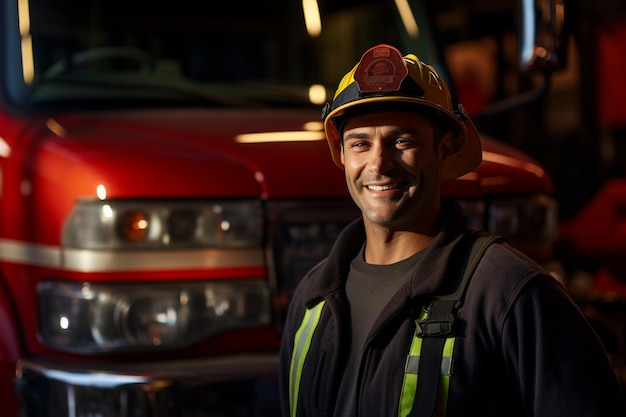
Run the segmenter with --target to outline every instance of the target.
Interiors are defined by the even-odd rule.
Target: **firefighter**
[[[363,215],[342,232],[327,258],[311,270],[299,285],[291,301],[281,349],[281,401],[284,416],[361,416],[365,417],[416,416],[624,416],[624,402],[614,374],[601,343],[561,284],[541,267],[495,236],[470,231],[460,205],[440,195],[440,181],[460,177],[480,164],[482,153],[477,130],[461,106],[453,107],[448,88],[435,69],[412,55],[403,56],[395,47],[382,44],[367,50],[354,68],[343,77],[332,102],[323,111],[325,131],[334,163],[345,172],[347,188]]]

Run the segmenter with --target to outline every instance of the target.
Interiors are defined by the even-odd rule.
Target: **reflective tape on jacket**
[[[295,335],[294,342],[294,347],[291,359],[289,375],[289,390],[290,412],[290,417],[296,417],[297,413],[297,408],[302,371],[311,343],[312,338],[320,317],[325,301],[323,300],[314,306],[306,310],[303,320]]]

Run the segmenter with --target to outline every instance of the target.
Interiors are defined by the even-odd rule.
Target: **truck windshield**
[[[378,43],[390,43],[405,52],[419,50],[421,58],[438,67],[439,59],[434,55],[427,14],[419,5],[398,1],[362,0],[287,1],[230,0],[213,7],[213,3],[192,1],[162,2],[134,0],[10,0],[5,5],[2,40],[3,46],[2,94],[7,102],[22,109],[112,107],[191,106],[318,106],[328,101],[342,75],[359,60],[361,52]]]

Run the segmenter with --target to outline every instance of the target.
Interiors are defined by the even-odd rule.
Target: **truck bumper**
[[[108,365],[93,367],[89,364],[64,364],[33,360],[23,360],[18,363],[15,384],[17,392],[21,400],[21,416],[54,417],[123,417],[127,416],[176,417],[239,417],[250,416],[259,417],[280,415],[278,393],[278,354],[256,354],[193,360]]]

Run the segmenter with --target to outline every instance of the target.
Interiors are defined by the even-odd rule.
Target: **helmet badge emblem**
[[[362,57],[355,74],[355,80],[361,93],[380,93],[396,91],[400,90],[401,84],[408,74],[408,68],[400,52],[396,49],[387,45],[381,45],[367,51]]]

